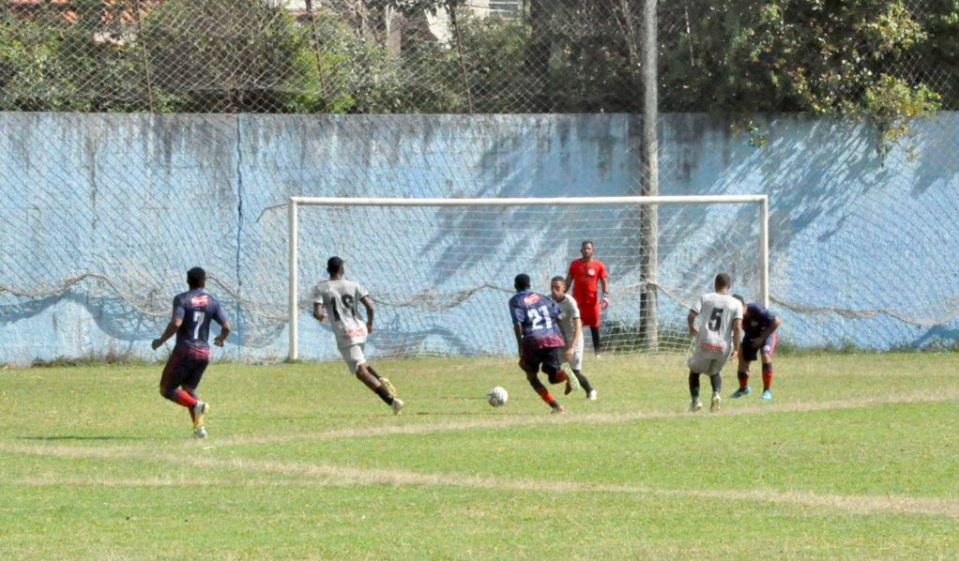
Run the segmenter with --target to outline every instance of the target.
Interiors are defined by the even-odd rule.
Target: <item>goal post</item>
[[[514,274],[530,273],[536,292],[549,293],[548,279],[554,275],[565,276],[570,262],[579,257],[580,242],[594,239],[597,258],[605,262],[608,270],[612,305],[603,315],[605,347],[612,351],[661,350],[643,348],[643,329],[667,330],[676,342],[665,344],[662,350],[679,349],[685,342],[674,312],[688,307],[697,295],[707,291],[716,272],[732,272],[735,291],[744,291],[748,299],[769,305],[768,197],[764,195],[705,195],[701,196],[638,196],[539,198],[397,198],[291,197],[288,202],[288,314],[289,360],[300,359],[300,316],[312,302],[312,294],[301,294],[302,276],[312,285],[326,276],[321,266],[331,254],[345,257],[348,276],[367,287],[377,305],[377,330],[386,356],[445,354],[444,348],[455,350],[477,340],[476,349],[464,348],[462,352],[482,354],[507,354],[516,350],[507,343],[513,335],[506,318],[506,303]],[[659,210],[674,209],[659,216],[654,240],[638,229],[640,208],[653,205]],[[639,295],[649,283],[658,290],[658,309],[644,311],[654,317],[639,319]],[[637,278],[639,255],[651,243],[655,247],[652,279]],[[505,337],[486,339],[483,335],[489,330],[509,334]],[[383,306],[396,312],[386,324],[382,319]],[[657,322],[667,302],[670,322]],[[301,247],[309,247],[309,263],[304,263]],[[456,309],[465,302],[471,309]]]

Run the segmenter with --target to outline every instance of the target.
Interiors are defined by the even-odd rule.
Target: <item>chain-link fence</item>
[[[845,2],[743,0],[650,2],[641,0],[0,0],[0,111],[6,112],[0,145],[0,184],[11,195],[0,211],[15,228],[5,238],[0,293],[9,322],[36,316],[56,301],[71,300],[115,319],[98,325],[111,339],[135,343],[151,336],[167,314],[166,303],[188,266],[207,265],[240,322],[242,342],[256,346],[282,339],[284,234],[276,218],[259,214],[291,195],[492,196],[640,194],[649,183],[649,165],[641,161],[639,116],[643,113],[644,16],[656,4],[658,108],[661,114],[733,115],[719,119],[764,161],[782,161],[790,156],[766,115],[805,114],[848,119],[844,133],[868,139],[868,150],[852,142],[840,168],[797,185],[786,170],[765,171],[759,189],[772,194],[773,256],[790,243],[775,232],[788,232],[806,200],[795,191],[843,190],[849,181],[876,181],[890,189],[916,190],[916,177],[896,164],[920,161],[928,185],[953,186],[956,140],[950,120],[927,119],[920,141],[941,149],[913,152],[916,118],[959,109],[959,6],[952,0],[861,0]],[[595,150],[595,173],[558,175],[542,168],[536,150],[553,154],[544,160],[560,166],[571,158],[543,142],[567,142],[575,149]],[[856,315],[854,299],[826,302],[795,301],[778,293],[789,281],[772,279],[774,302],[799,314]],[[685,156],[660,143],[662,173],[670,185],[693,191]],[[884,309],[881,279],[869,279],[863,314]],[[736,192],[736,181],[698,181],[714,193]],[[861,212],[881,236],[887,212]],[[904,323],[927,326],[932,300]],[[585,114],[595,118],[520,119],[525,114]],[[406,117],[412,114],[436,115],[429,124]],[[675,119],[664,123],[679,132],[691,128]],[[62,341],[50,340],[48,356],[65,347]],[[873,146],[878,159],[859,170]],[[628,114],[619,121],[602,121],[606,113]],[[272,256],[251,270],[258,253]],[[85,340],[85,348],[102,348],[101,342]],[[943,286],[937,301],[955,292]],[[933,213],[947,207],[928,201]],[[465,122],[448,114],[474,115]]]
[[[422,113],[641,112],[643,0],[4,0],[0,6],[0,108],[11,110],[189,112]],[[868,108],[864,96],[884,73],[911,87],[924,85],[940,96],[942,109],[956,108],[959,56],[955,3],[950,0],[861,0],[830,5],[821,2],[737,0],[716,2],[680,0],[658,3],[660,98],[662,111],[820,111]]]

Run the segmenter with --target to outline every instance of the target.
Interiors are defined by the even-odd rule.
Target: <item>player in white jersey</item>
[[[563,276],[556,276],[551,279],[551,297],[559,306],[562,313],[559,319],[560,327],[566,343],[564,354],[564,360],[572,371],[572,378],[567,371],[567,379],[566,394],[572,393],[574,381],[586,392],[588,400],[596,400],[597,392],[582,372],[582,362],[584,347],[584,342],[580,312],[576,300],[570,295],[566,294],[567,285]]]
[[[367,362],[364,355],[364,346],[368,336],[373,330],[374,309],[369,294],[359,283],[344,279],[345,267],[342,259],[334,256],[328,260],[327,269],[331,280],[319,282],[315,290],[313,316],[321,322],[332,317],[332,327],[338,348],[351,373],[382,399],[398,415],[404,406],[404,402],[397,397],[395,388],[389,380],[379,375]],[[357,314],[357,302],[362,303],[366,310],[366,322]]]
[[[741,302],[730,294],[731,280],[727,273],[719,273],[714,280],[715,292],[703,295],[689,312],[687,319],[689,332],[694,338],[694,348],[687,362],[690,370],[689,377],[689,386],[691,398],[690,411],[695,412],[703,408],[699,397],[700,389],[700,374],[709,374],[713,392],[711,403],[711,411],[718,411],[720,406],[721,376],[721,369],[731,354],[738,354],[742,337],[742,327],[743,309]]]

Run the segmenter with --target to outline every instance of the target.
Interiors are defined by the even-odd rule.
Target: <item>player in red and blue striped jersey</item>
[[[209,404],[198,398],[195,391],[201,380],[209,361],[211,352],[208,340],[210,323],[215,320],[222,327],[213,344],[222,347],[231,330],[230,324],[217,300],[205,290],[206,273],[201,267],[195,267],[186,272],[189,291],[176,295],[173,301],[172,317],[163,333],[152,341],[152,348],[156,350],[175,334],[176,343],[163,371],[159,387],[162,396],[188,409],[194,425],[194,435],[198,438],[205,438],[207,434],[204,424],[204,418],[209,409]]]
[[[777,341],[776,331],[781,324],[781,319],[761,305],[754,303],[747,304],[742,296],[734,295],[742,304],[744,308],[743,325],[743,338],[739,360],[738,374],[739,388],[730,397],[737,398],[750,394],[751,390],[749,383],[749,365],[759,357],[762,364],[763,391],[762,400],[772,400],[771,384],[773,377],[773,356]]]
[[[563,413],[564,409],[537,377],[541,367],[551,384],[566,382],[566,374],[562,370],[562,352],[565,347],[565,341],[559,323],[561,311],[558,305],[549,297],[530,290],[530,277],[526,274],[518,274],[513,281],[517,293],[508,301],[518,349],[520,368],[526,373],[528,381],[535,391],[552,409],[552,413]]]

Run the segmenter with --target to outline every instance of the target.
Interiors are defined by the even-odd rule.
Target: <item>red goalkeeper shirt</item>
[[[572,280],[573,297],[579,306],[583,326],[589,326],[598,327],[600,322],[600,298],[598,294],[598,280],[607,278],[607,269],[601,260],[594,258],[589,261],[580,258],[573,261],[569,267],[568,274]]]

